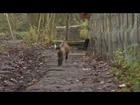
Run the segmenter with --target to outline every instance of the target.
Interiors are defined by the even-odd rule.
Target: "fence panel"
[[[129,46],[132,44],[140,44],[140,14],[138,13],[105,13],[101,14],[93,14],[90,20],[90,39],[91,39],[90,43],[90,47],[96,56],[96,54],[101,54],[103,59],[104,60],[108,60],[113,59],[113,55],[116,50],[119,49],[123,51],[124,50]],[[129,61],[136,57],[138,57],[140,54],[140,48],[138,47],[139,48],[134,50],[137,52],[135,56],[133,58],[132,56],[130,57],[127,51],[125,54],[125,58]],[[93,42],[95,41],[96,43]]]
[[[80,18],[78,13],[70,13],[69,22],[69,33],[68,40],[80,40]],[[67,14],[65,13],[56,13],[56,23],[55,21],[56,25],[55,23],[56,27],[56,39],[59,40],[63,40],[66,35],[66,28]]]

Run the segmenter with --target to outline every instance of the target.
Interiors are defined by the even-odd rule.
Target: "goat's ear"
[[[57,45],[56,47],[56,44],[53,44],[51,48],[56,49]]]
[[[54,49],[58,48],[57,47],[55,43],[54,45]]]

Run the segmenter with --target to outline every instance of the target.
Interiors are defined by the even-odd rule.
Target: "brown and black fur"
[[[68,57],[68,56],[70,49],[69,44],[68,46],[67,42],[64,41],[61,45],[62,46],[55,48],[58,49],[58,54],[57,52],[58,60],[58,66],[62,66],[63,60],[66,59],[67,61]]]

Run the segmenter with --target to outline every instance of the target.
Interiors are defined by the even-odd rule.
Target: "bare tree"
[[[11,35],[13,40],[15,39],[13,33],[9,19],[8,15],[9,14],[5,13],[9,27]]]

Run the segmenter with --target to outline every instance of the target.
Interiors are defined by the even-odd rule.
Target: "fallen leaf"
[[[109,75],[110,73],[111,72],[107,72],[106,75]]]
[[[23,67],[23,69],[27,69],[27,67]]]
[[[3,81],[8,85],[13,85],[13,83],[9,81],[5,81],[7,80]]]
[[[115,90],[111,90],[111,92],[115,92]]]
[[[72,63],[75,64],[77,64],[77,62]]]
[[[20,64],[24,64],[24,61],[20,60],[19,63]]]
[[[13,78],[9,79],[14,82],[18,82],[14,79]]]
[[[38,82],[38,80],[34,79],[33,79],[31,83],[34,84]]]
[[[108,80],[106,81],[108,82],[112,82],[112,80],[110,79]]]
[[[21,76],[21,80],[23,77],[24,76]]]
[[[89,68],[84,68],[81,70],[85,71],[90,69]]]
[[[102,81],[101,80],[100,84],[104,84],[106,82]]]
[[[85,78],[83,78],[78,81],[80,81],[84,84],[87,79]]]
[[[103,61],[98,62],[101,64],[103,64]]]
[[[43,87],[43,85],[40,85],[40,87]]]
[[[101,90],[101,87],[96,88],[99,90]]]
[[[40,63],[38,64],[41,65],[44,63],[42,62]]]
[[[78,82],[80,80],[75,80]]]
[[[125,85],[127,84],[122,84],[118,86],[121,88],[127,86]]]

